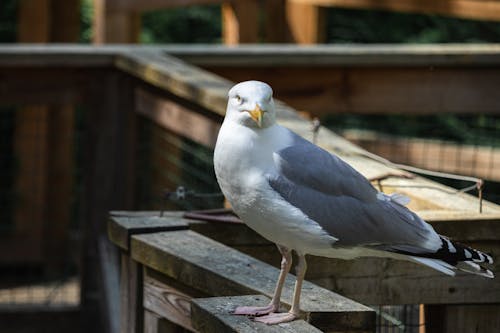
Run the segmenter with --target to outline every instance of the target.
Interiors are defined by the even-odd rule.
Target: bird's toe
[[[259,317],[254,318],[254,321],[260,322],[269,325],[274,325],[282,323],[290,322],[298,318],[299,317],[295,314],[290,312],[285,312],[287,313],[271,313],[267,315]]]

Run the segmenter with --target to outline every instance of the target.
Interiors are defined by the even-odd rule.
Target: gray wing
[[[430,226],[405,207],[391,201],[389,197],[385,200],[380,200],[377,196],[378,191],[360,174],[347,164],[337,157],[297,136],[295,140],[295,144],[282,150],[275,152],[274,159],[278,172],[268,176],[269,185],[276,191],[288,202],[299,209],[322,227],[333,236],[340,240],[335,245],[344,246],[374,246],[386,249],[396,249],[400,247],[417,251],[429,250],[429,240],[434,240],[441,244],[439,237]]]

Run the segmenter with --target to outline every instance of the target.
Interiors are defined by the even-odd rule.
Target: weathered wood
[[[147,275],[145,275],[144,284],[144,308],[175,324],[185,328],[191,331],[195,331],[191,323],[191,311],[190,306],[191,296],[177,289]]]
[[[129,74],[139,78],[145,82],[154,86],[165,90],[179,97],[196,104],[219,115],[224,115],[228,88],[231,86],[231,82],[223,79],[211,73],[199,69],[180,60],[161,53],[150,51],[140,52],[132,51],[124,55],[118,55],[115,62],[115,66],[119,69]]]
[[[388,114],[396,113],[413,114],[458,113],[479,113],[498,114],[500,109],[498,100],[494,98],[495,94],[495,87],[500,86],[500,77],[498,68],[477,68],[473,70],[458,70],[454,68],[445,68],[429,67],[425,69],[417,67],[392,68],[328,67],[311,67],[305,64],[303,67],[253,66],[248,65],[238,68],[231,66],[215,66],[205,66],[210,71],[236,82],[256,78],[270,84],[273,88],[275,96],[296,108],[318,116],[331,113]]]
[[[297,320],[289,323],[271,326],[256,322],[245,316],[235,316],[232,313],[236,307],[242,304],[250,306],[264,306],[270,303],[270,298],[257,295],[255,296],[245,296],[219,297],[199,299],[192,299],[191,306],[193,326],[200,332],[209,333],[224,333],[239,332],[243,333],[258,332],[263,332],[276,333],[280,332],[295,333],[320,333],[321,331],[303,320]]]
[[[452,0],[443,2],[428,0],[422,0],[417,2],[409,0],[391,0],[381,1],[359,0],[289,0],[290,2],[304,4],[320,6],[330,6],[361,9],[372,9],[387,10],[405,12],[431,14],[438,14],[463,18],[482,20],[500,20],[500,3],[497,1],[490,1],[484,0],[480,1],[474,0]]]
[[[182,212],[164,212],[162,217],[160,212],[143,213],[138,216],[132,212],[111,212],[111,216],[108,222],[108,236],[111,241],[123,250],[128,251],[130,248],[130,239],[132,235],[137,234],[151,233],[156,232],[174,230],[181,230],[189,228],[186,220],[182,219]]]
[[[120,333],[141,333],[143,329],[143,322],[146,327],[147,320],[142,316],[145,316],[142,306],[143,302],[143,267],[131,259],[129,255],[122,252],[121,255],[120,290]]]
[[[210,115],[204,115],[194,111],[180,104],[173,101],[149,92],[143,89],[137,89],[135,93],[136,95],[136,112],[150,119],[158,125],[171,131],[181,136],[186,137],[205,146],[214,147],[220,127],[220,121],[214,121]]]
[[[364,258],[348,261],[330,259],[310,256],[308,260],[307,279],[327,288],[341,292],[341,294],[366,304],[458,303],[468,302],[489,303],[496,303],[500,301],[499,285],[496,281],[461,273],[457,277],[452,278],[416,264],[388,259]],[[193,221],[189,223],[191,229],[266,262],[275,265],[279,262],[280,256],[275,246],[244,225],[227,224],[223,228],[218,224]],[[483,217],[483,219],[460,220],[459,213],[455,213],[456,220],[451,219],[453,213],[438,220],[439,214],[432,214],[435,220],[431,221],[436,230],[456,240],[491,253],[496,258],[500,250],[496,245],[500,232],[496,230],[500,224],[497,216]],[[498,263],[492,269],[497,272]]]
[[[224,43],[228,45],[234,45],[242,43],[256,43],[258,40],[258,36],[259,26],[258,22],[259,2],[256,0],[234,0],[232,1],[225,1],[222,5],[222,23]]]
[[[119,283],[120,279],[118,249],[112,245],[108,239],[101,235],[98,240],[98,247],[100,270],[102,278],[102,296],[103,300],[100,305],[103,313],[107,315],[103,317],[105,324],[106,332],[111,333],[118,333],[120,329],[120,288]]]
[[[217,296],[260,293],[268,296],[272,295],[278,275],[278,270],[253,258],[240,253],[219,243],[191,231],[173,231],[167,232],[132,236],[131,254],[134,259],[192,288],[200,290],[210,295]],[[302,309],[310,319],[312,324],[322,329],[349,329],[358,331],[370,329],[374,318],[373,312],[369,308],[307,282],[303,285]],[[290,306],[290,302],[294,281],[290,276],[285,285],[283,301],[286,306]]]

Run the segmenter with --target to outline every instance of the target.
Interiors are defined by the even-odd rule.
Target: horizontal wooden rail
[[[199,299],[194,299],[191,304],[192,317],[193,325],[197,330],[206,332],[229,333],[271,332],[302,333],[321,333],[320,330],[302,320],[298,320],[277,326],[267,326],[264,324],[253,321],[247,317],[244,317],[231,315],[231,311],[240,304],[245,304],[249,306],[265,306],[270,303],[270,298],[265,297],[258,295],[250,295],[246,296],[218,297]]]
[[[184,327],[192,329],[190,309],[182,304],[189,304],[193,297],[208,296],[226,296],[258,293],[269,297],[273,293],[274,285],[278,276],[278,269],[228,247],[195,232],[187,230],[178,230],[187,226],[190,220],[180,218],[182,213],[167,213],[163,218],[155,213],[129,214],[125,212],[113,212],[108,224],[109,238],[123,250],[122,255],[146,268],[143,279],[144,287],[138,280],[139,285],[132,286],[128,276],[122,275],[122,284],[137,291],[143,289],[143,305],[145,309]],[[373,328],[374,312],[368,308],[339,295],[306,282],[303,287],[302,311],[311,324],[328,331],[336,330],[367,331]],[[289,307],[294,283],[293,277],[286,280],[283,301],[284,307]],[[126,305],[124,310],[131,311],[140,316],[141,304]],[[126,251],[124,238],[131,238],[131,247]],[[123,294],[130,294],[130,291],[121,289]],[[162,222],[164,231],[158,232]],[[206,300],[194,304],[208,304]],[[123,320],[129,315],[122,312]]]

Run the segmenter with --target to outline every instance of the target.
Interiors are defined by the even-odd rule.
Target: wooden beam
[[[211,147],[215,147],[215,144],[220,126],[220,122],[213,120],[211,116],[204,115],[190,109],[177,102],[168,99],[148,92],[140,88],[136,90],[136,112],[150,119],[155,123],[181,136],[186,137],[205,146]]]
[[[258,41],[259,23],[258,21],[259,5],[257,0],[234,0],[224,2],[222,6],[222,18],[223,38],[225,45],[234,45],[244,43],[255,43]]]
[[[286,325],[269,326],[265,324],[253,321],[250,317],[236,316],[231,313],[237,305],[244,304],[250,306],[266,306],[271,301],[267,297],[256,295],[248,295],[246,296],[236,296],[195,299],[191,301],[193,326],[203,332],[234,333],[238,332],[243,333],[257,332],[290,333],[320,333],[323,332],[303,320],[296,320]]]
[[[300,44],[314,44],[323,43],[326,38],[326,11],[321,7],[305,3],[297,3],[288,1],[286,7],[286,11],[288,27],[292,37],[293,42]]]
[[[238,295],[245,293],[253,294],[258,293],[268,296],[272,295],[275,283],[279,273],[277,269],[196,233],[191,231],[172,231],[143,235],[132,236],[131,249],[132,258],[144,265],[160,272],[191,289],[213,296]],[[370,329],[373,325],[374,315],[371,309],[334,293],[305,282],[304,289],[308,291],[302,295],[301,308],[309,316],[311,324],[321,329],[361,331]],[[284,290],[283,302],[289,307],[294,283],[294,279],[290,277],[286,281]]]
[[[138,216],[132,212],[111,212],[111,215],[108,221],[108,236],[110,240],[124,251],[128,253],[130,246],[130,239],[132,235],[165,231],[187,229],[188,225],[186,220],[182,219],[183,212],[178,212],[166,211],[161,217],[159,212],[153,212]]]
[[[350,8],[370,10],[374,9],[416,13],[431,14],[437,14],[470,19],[487,20],[495,21],[500,19],[500,2],[493,0],[490,1],[486,0],[476,1],[478,0],[455,0],[443,1],[423,0],[419,1],[403,0],[385,0],[381,1],[361,0],[287,0],[292,3],[303,4],[318,6],[326,6]]]
[[[115,10],[108,7],[108,0],[94,0],[93,39],[94,44],[127,43],[137,43],[139,39],[141,23],[140,13],[123,10]]]
[[[467,69],[442,67],[436,68],[398,67],[381,67],[377,68],[361,67],[319,67],[299,66],[281,67],[253,66],[243,67],[205,66],[208,70],[236,82],[252,79],[258,79],[269,83],[273,88],[275,96],[299,110],[306,111],[319,116],[331,113],[390,114],[432,114],[441,113],[498,114],[500,110],[500,101],[495,98],[496,87],[500,86],[500,68],[483,68]]]

